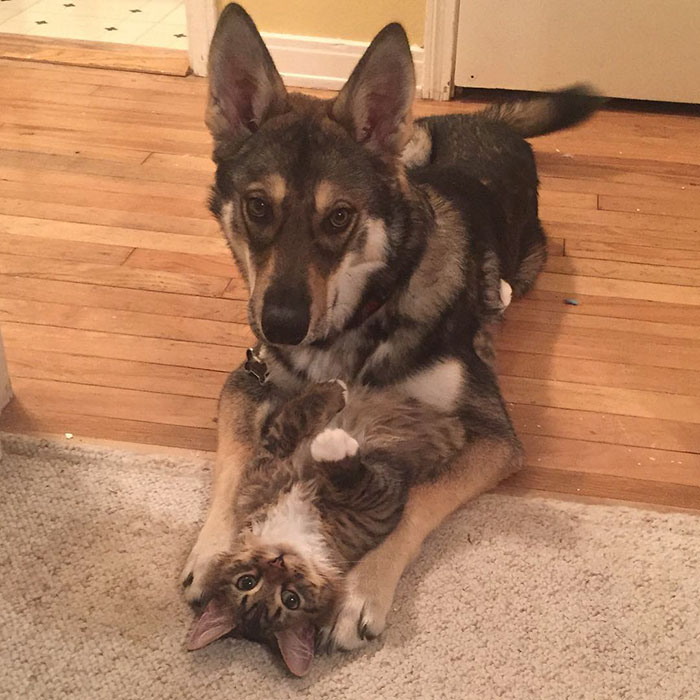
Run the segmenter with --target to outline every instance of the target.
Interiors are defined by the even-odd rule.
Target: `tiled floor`
[[[0,32],[40,36],[121,43],[187,49],[185,9],[184,0],[0,0]]]

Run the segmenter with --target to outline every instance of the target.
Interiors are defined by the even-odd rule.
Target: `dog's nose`
[[[266,292],[263,302],[261,325],[266,340],[273,344],[296,345],[302,341],[307,333],[310,321],[310,300],[305,290],[292,288],[277,288],[273,287]]]

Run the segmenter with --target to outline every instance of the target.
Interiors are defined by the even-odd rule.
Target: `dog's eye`
[[[283,603],[288,609],[293,610],[297,609],[301,603],[299,595],[294,592],[290,590],[283,590],[281,594],[281,599]]]
[[[345,229],[351,220],[352,212],[348,207],[338,207],[331,212],[328,218],[328,220],[333,228],[339,230]]]
[[[244,591],[249,591],[253,589],[256,585],[258,581],[256,577],[250,574],[246,574],[238,578],[236,582],[236,586],[239,590]]]
[[[254,196],[247,199],[246,205],[248,214],[252,219],[261,220],[269,218],[271,211],[270,204],[260,197]]]

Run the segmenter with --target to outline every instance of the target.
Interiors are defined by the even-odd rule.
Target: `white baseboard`
[[[286,85],[292,87],[315,88],[337,90],[341,88],[369,44],[365,42],[262,32],[263,38]],[[424,63],[424,48],[412,45],[411,50],[413,57],[419,96],[422,91]]]

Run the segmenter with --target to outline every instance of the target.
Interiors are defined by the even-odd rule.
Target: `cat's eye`
[[[269,219],[272,213],[272,207],[266,200],[259,196],[251,196],[246,201],[246,209],[250,218],[259,221],[263,221]]]
[[[332,228],[338,231],[345,229],[350,223],[352,216],[352,210],[346,206],[340,206],[333,210],[328,216],[328,220]]]
[[[254,575],[248,574],[239,577],[236,582],[236,586],[239,590],[244,591],[249,591],[253,589],[257,584],[258,580]]]
[[[300,605],[301,601],[299,595],[293,591],[289,590],[283,590],[281,594],[281,598],[282,602],[288,609],[293,610],[297,609]]]

